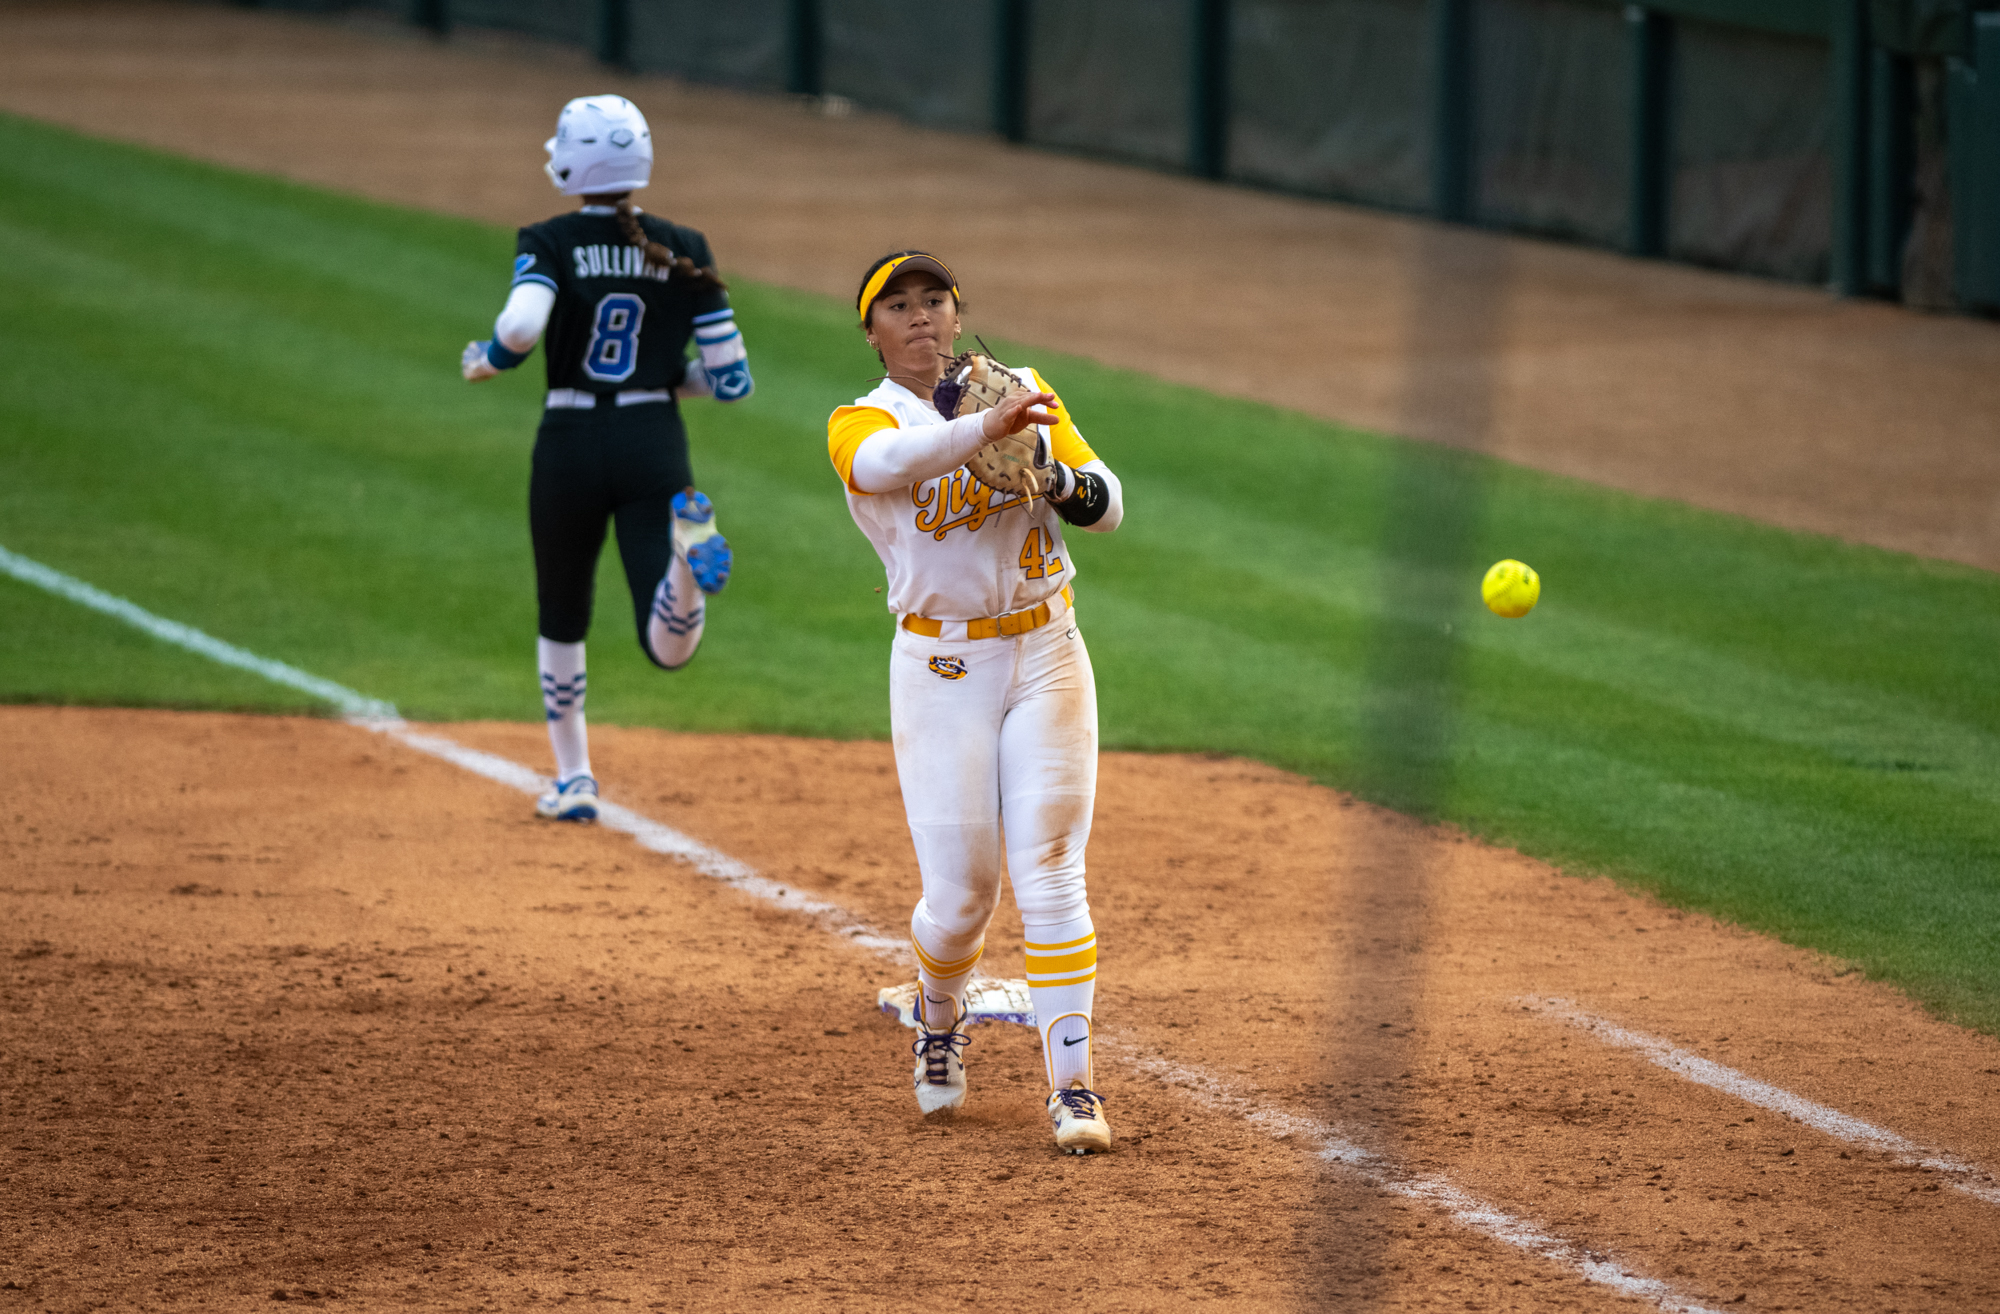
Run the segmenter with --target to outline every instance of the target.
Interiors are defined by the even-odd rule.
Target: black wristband
[[[1109,487],[1101,476],[1093,472],[1074,470],[1075,487],[1069,499],[1051,502],[1057,513],[1067,524],[1084,527],[1097,523],[1109,509]]]

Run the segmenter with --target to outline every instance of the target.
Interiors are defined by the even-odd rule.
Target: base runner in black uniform
[[[642,649],[654,664],[672,671],[691,661],[703,635],[705,597],[722,590],[733,559],[708,498],[695,491],[679,400],[698,396],[738,402],[753,390],[745,350],[705,236],[633,208],[628,194],[648,184],[653,152],[646,120],[622,96],[602,95],[573,100],[562,110],[546,168],[559,192],[584,198],[582,209],[519,230],[512,291],[491,340],[468,343],[461,360],[463,376],[474,383],[521,364],[546,329],[547,400],[533,455],[529,502],[539,609],[538,659],[549,733],[557,764],[556,785],[537,802],[538,815],[559,820],[594,821],[599,809],[586,739],[584,639],[589,628],[597,563],[609,521],[615,528]]]

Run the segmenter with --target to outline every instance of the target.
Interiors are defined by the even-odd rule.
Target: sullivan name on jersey
[[[697,326],[730,318],[727,294],[718,287],[685,279],[670,279],[668,270],[645,261],[643,248],[627,242],[610,207],[593,206],[519,229],[514,283],[542,283],[558,294],[544,344],[548,387],[600,393],[674,388],[682,383],[686,373],[685,346]],[[643,213],[638,218],[648,237],[701,267],[713,264],[708,242],[700,232]]]

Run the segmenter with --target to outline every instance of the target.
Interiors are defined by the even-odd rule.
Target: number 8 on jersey
[[[639,296],[629,293],[610,293],[601,298],[596,309],[591,339],[585,354],[585,374],[594,381],[616,383],[629,379],[636,369],[638,357],[637,342],[646,305]]]

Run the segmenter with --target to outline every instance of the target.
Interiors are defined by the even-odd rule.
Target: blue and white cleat
[[[1051,1092],[1047,1104],[1059,1152],[1067,1154],[1083,1155],[1110,1151],[1113,1139],[1111,1130],[1105,1117],[1101,1098],[1074,1081],[1069,1089]]]
[[[715,525],[715,513],[711,502],[705,495],[690,488],[672,498],[674,544],[687,562],[699,589],[706,595],[718,594],[728,582],[734,556],[727,542]]]
[[[594,822],[599,816],[598,787],[594,779],[587,775],[581,775],[564,782],[557,782],[554,788],[539,797],[536,806],[537,816],[545,819],[579,822]]]

